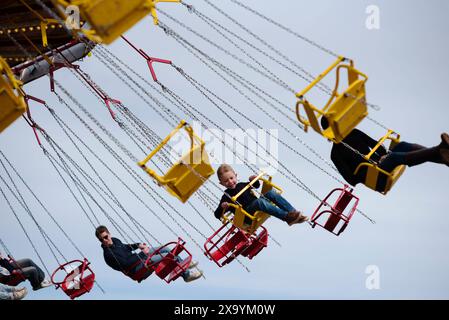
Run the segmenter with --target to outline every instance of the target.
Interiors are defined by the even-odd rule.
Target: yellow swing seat
[[[234,215],[223,212],[222,219],[223,223],[227,223],[228,221],[232,221],[232,224],[240,229],[245,231],[250,234],[254,234],[258,229],[270,216],[269,214],[262,211],[257,211],[253,214],[248,213],[238,202],[238,198],[256,182],[260,180],[263,182],[262,189],[261,193],[264,194],[274,188],[278,192],[282,194],[283,190],[272,182],[272,177],[268,175],[266,179],[262,177],[266,174],[262,172],[235,196],[231,200],[235,203],[230,203],[229,206],[235,209]]]
[[[1,132],[14,122],[18,118],[26,111],[26,105],[25,100],[20,90],[21,82],[16,79],[12,71],[7,63],[4,59],[0,57],[0,132]]]
[[[160,2],[180,2],[180,0],[91,0],[54,0],[66,7],[70,5],[76,5],[80,8],[80,12],[83,19],[88,22],[91,28],[91,32],[87,31],[86,35],[94,41],[98,41],[100,37],[102,43],[107,44],[111,43],[149,14],[153,16],[154,24],[158,23],[156,8],[156,4]]]
[[[366,168],[366,175],[364,183],[367,187],[371,189],[379,192],[384,195],[388,193],[404,172],[406,168],[406,165],[401,165],[395,168],[392,172],[388,172],[380,168],[376,165],[371,163],[362,163],[355,169],[354,175],[356,175],[364,168]],[[388,130],[387,134],[379,140],[377,144],[371,151],[368,155],[364,156],[365,160],[369,160],[379,147],[387,140],[391,140],[389,150],[392,150],[400,141],[400,135],[391,130]]]
[[[208,155],[205,149],[205,144],[203,140],[195,134],[192,128],[183,120],[144,160],[138,163],[150,176],[156,180],[159,185],[164,186],[169,193],[185,203],[194,192],[199,189],[204,182],[215,172],[210,164]],[[189,135],[191,146],[190,150],[186,153],[162,176],[158,175],[155,171],[146,166],[147,162],[160,150],[164,147],[173,136],[183,127]]]
[[[303,124],[307,133],[309,125],[318,133],[330,140],[336,143],[340,143],[368,114],[366,100],[366,95],[365,84],[368,79],[366,75],[355,69],[353,61],[349,59],[349,64],[344,64],[347,59],[343,57],[339,57],[323,74],[321,74],[302,91],[296,94],[298,100],[296,106],[296,114],[299,122]],[[336,82],[335,87],[330,98],[326,104],[322,109],[317,108],[305,98],[305,95],[336,67]],[[344,92],[338,93],[340,78],[340,73],[342,68],[346,69],[348,74],[348,86]],[[329,123],[329,127],[323,130],[320,125],[321,117],[325,117]],[[302,117],[300,113],[301,106],[304,107],[307,118]]]

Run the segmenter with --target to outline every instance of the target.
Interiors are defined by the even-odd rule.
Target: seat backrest
[[[169,191],[183,202],[186,202],[189,198],[214,172],[214,170],[210,164],[207,152],[201,152],[205,149],[201,145],[197,145],[187,153],[167,171],[163,178],[164,180],[169,181],[166,186]]]
[[[18,118],[26,111],[26,106],[25,102],[23,98],[16,95],[10,85],[10,84],[0,72],[0,133],[11,124]]]
[[[102,38],[104,44],[109,44],[110,43],[124,33],[149,13],[149,8],[145,5],[149,2],[146,0],[132,0],[122,1],[100,0],[94,1],[85,1],[81,7],[81,11],[92,27],[96,32],[96,34]]]
[[[270,216],[270,215],[266,213],[261,211],[257,211],[252,215],[253,219],[251,219],[246,213],[247,213],[240,205],[235,211],[233,219],[233,224],[237,227],[251,234],[255,232]]]
[[[377,191],[383,194],[387,194],[403,173],[407,167],[404,164],[395,168],[391,173],[387,174],[380,171],[379,168],[368,163],[363,163],[359,166],[363,167],[367,167],[367,172],[364,184],[369,188],[373,190]]]
[[[365,83],[365,79],[358,79],[351,84],[344,92],[337,97],[329,108],[326,113],[326,117],[329,121],[329,125],[333,132],[334,140],[337,143],[341,142],[367,115],[368,113],[365,97],[366,96]]]
[[[16,273],[14,273],[8,276],[4,276],[0,282],[0,283],[11,286],[16,286],[26,280],[26,279],[22,274]]]
[[[338,214],[343,214],[345,210],[353,198],[354,198],[351,192],[345,191],[343,191],[338,198],[335,203],[332,207],[334,211]]]
[[[231,253],[239,246],[245,245],[249,242],[248,238],[245,233],[241,230],[237,230],[234,234],[227,239],[225,241],[222,245],[218,247],[215,251],[210,254],[211,258],[215,261],[218,262],[229,255]]]
[[[268,243],[268,233],[267,229],[262,227],[260,233],[256,236],[251,236],[251,244],[242,252],[242,256],[248,257],[250,260],[258,254],[263,248],[267,247]]]
[[[72,300],[86,293],[90,292],[94,285],[95,281],[95,274],[92,273],[84,277],[77,282],[74,287],[69,287],[70,283],[70,281],[64,282],[61,286],[61,288]]]

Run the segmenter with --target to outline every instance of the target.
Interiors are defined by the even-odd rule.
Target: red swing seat
[[[192,260],[192,256],[189,251],[185,248],[185,241],[180,238],[179,237],[177,242],[170,242],[162,246],[149,255],[145,261],[138,261],[125,272],[124,273],[132,279],[139,283],[149,277],[154,272],[160,278],[169,283],[179,278],[188,268]],[[159,254],[161,250],[170,246],[175,245],[173,249],[163,257],[161,261],[156,263],[151,262],[151,258]],[[186,253],[188,257],[179,262],[175,258],[182,253]],[[144,264],[144,267],[140,268],[137,272],[130,271],[142,264]]]
[[[13,272],[8,276],[5,276],[3,280],[0,281],[2,284],[10,286],[16,286],[23,282],[27,280],[25,276],[23,274],[21,270],[15,270],[11,271]],[[8,255],[8,259],[10,264],[14,266],[18,266],[16,262],[12,257]]]
[[[51,279],[52,283],[58,288],[56,289],[61,288],[72,300],[86,293],[90,292],[94,285],[95,281],[95,275],[91,268],[89,267],[90,263],[85,257],[84,260],[74,260],[66,263],[62,265],[57,269],[53,273]],[[56,275],[63,269],[66,273],[64,278],[60,283],[55,280]],[[66,267],[73,264],[78,264],[75,268],[68,272]]]
[[[212,236],[208,238],[204,245],[205,250],[205,254],[208,258],[216,263],[220,268],[233,261],[237,256],[241,255],[251,259],[259,253],[263,248],[267,246],[268,238],[268,233],[266,228],[259,226],[262,230],[257,234],[252,235],[235,226],[228,221],[219,228]]]
[[[348,187],[346,184],[343,188],[337,188],[331,191],[324,200],[323,200],[315,211],[311,218],[311,222],[313,229],[317,224],[337,236],[338,236],[346,229],[358,205],[359,198],[352,194],[353,189]],[[333,194],[340,192],[337,199],[333,205],[329,204],[329,199]],[[337,226],[341,223],[341,227],[336,232]],[[324,225],[318,220],[325,220]],[[327,217],[327,219],[319,219],[322,217]],[[352,201],[352,207],[350,205]]]

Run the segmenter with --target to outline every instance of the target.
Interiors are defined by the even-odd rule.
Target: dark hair
[[[321,125],[322,129],[327,130],[325,129],[329,128],[329,123],[328,119],[324,116],[322,116],[321,119]]]
[[[102,241],[101,237],[99,236],[104,232],[110,233],[109,232],[109,231],[106,226],[101,225],[96,228],[95,235],[96,236],[98,240]]]

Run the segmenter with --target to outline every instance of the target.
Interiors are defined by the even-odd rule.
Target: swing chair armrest
[[[238,194],[231,198],[232,201],[235,202],[236,202],[239,197],[246,191],[251,187],[258,181],[260,180],[264,174],[266,173],[262,172],[258,175],[243,188]]]
[[[238,210],[240,209],[243,214],[249,218],[254,221],[255,219],[256,221],[256,217],[255,216],[250,214],[240,206],[235,204],[229,204],[229,206],[235,208],[233,209]]]
[[[260,178],[259,180],[261,180],[264,184],[268,185],[273,188],[279,191],[279,193],[282,193],[283,191],[283,189],[269,180],[264,178]]]
[[[367,160],[369,160],[374,153],[381,147],[386,140],[390,140],[391,142],[390,149],[391,151],[392,146],[396,144],[400,141],[400,135],[396,133],[392,130],[388,130],[387,134],[383,136],[383,137],[379,139],[377,144],[376,145],[373,149],[371,149],[370,153],[364,157]],[[396,137],[392,136],[395,135],[396,135]]]
[[[376,170],[388,176],[391,176],[391,173],[384,170],[370,163],[360,163],[354,172],[354,176],[355,174],[356,176],[363,167],[372,168],[376,168]]]
[[[146,163],[148,163],[155,154],[162,149],[175,134],[182,128],[188,124],[185,120],[181,120],[177,127],[156,147],[145,159],[139,162],[138,161],[138,165],[145,169],[146,167]]]
[[[324,78],[334,69],[342,62],[343,62],[347,59],[345,57],[339,56],[336,61],[321,74],[314,79],[306,88],[296,94],[297,98],[302,99],[304,95],[308,92],[318,83]]]

